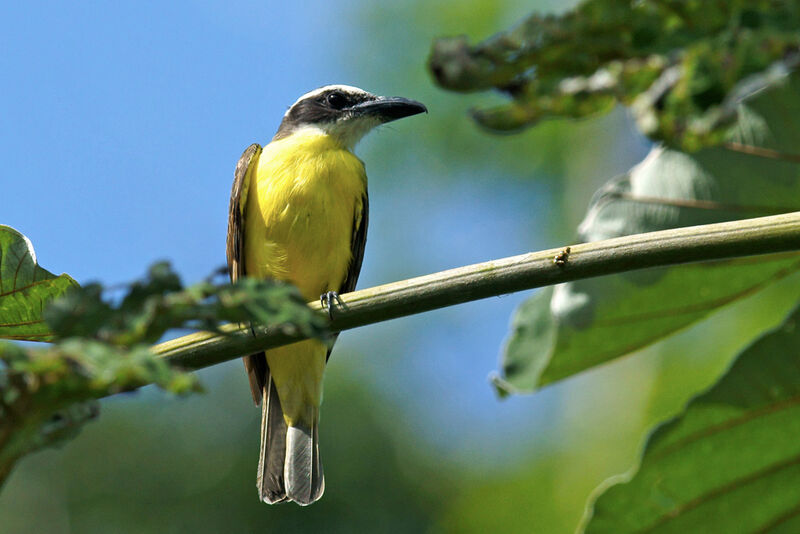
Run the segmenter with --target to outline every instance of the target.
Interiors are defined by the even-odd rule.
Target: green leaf
[[[70,289],[79,285],[67,274],[56,276],[38,265],[33,246],[27,238],[11,227],[0,225],[0,338],[20,340],[47,341],[52,340],[52,333],[42,318],[43,310],[48,303],[63,295]]]
[[[152,383],[175,394],[183,394],[201,390],[195,375],[172,367],[163,359],[154,354],[147,345],[137,345],[128,349],[97,341],[73,338],[40,350],[27,349],[8,343],[0,343],[0,486],[18,459],[26,454],[46,447],[60,444],[76,435],[84,423],[96,417],[100,409],[94,399],[116,393],[127,391]]]
[[[554,287],[551,297],[538,296],[518,308],[502,364],[503,376],[495,381],[502,391],[527,392],[637,350],[781,279],[800,268],[800,257],[794,253],[656,269],[573,282]],[[735,137],[741,142],[756,143],[772,157],[753,155],[742,145],[705,149],[691,155],[659,147],[627,174],[609,182],[595,196],[579,231],[579,241],[591,241],[662,229],[724,221],[767,214],[800,210],[800,167],[788,151],[800,144],[800,83],[796,77],[789,83],[750,101],[739,122]]]
[[[433,44],[428,67],[440,86],[456,91],[499,90],[511,99],[511,103],[472,112],[476,122],[492,131],[514,131],[550,117],[583,117],[611,110],[617,102],[630,105],[643,132],[652,138],[690,151],[722,142],[737,118],[740,99],[775,84],[800,64],[800,9],[796,2],[734,0],[722,3],[645,0],[634,2],[615,0],[586,0],[573,10],[558,16],[534,14],[512,29],[472,46],[464,37],[440,39]]]
[[[184,288],[179,277],[165,261],[151,265],[145,278],[132,284],[120,300],[107,296],[100,284],[88,284],[82,288],[71,291],[63,298],[56,301],[45,310],[45,319],[58,339],[80,338],[97,340],[119,346],[133,346],[141,343],[150,344],[156,342],[170,329],[186,328],[219,332],[219,325],[224,322],[250,322],[267,325],[279,325],[288,330],[301,332],[307,336],[323,338],[327,335],[325,318],[311,310],[295,287],[279,281],[243,278],[235,283],[214,284],[207,281]]]
[[[597,492],[605,491],[594,504],[594,513],[586,531],[591,533],[658,532],[795,532],[800,528],[800,487],[797,483],[800,471],[800,381],[800,307],[776,330],[765,334],[742,353],[725,376],[708,391],[692,400],[683,415],[655,431],[648,441],[639,471],[634,475],[609,480]]]

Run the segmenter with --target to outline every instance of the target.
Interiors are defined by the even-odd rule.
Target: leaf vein
[[[57,276],[56,278],[46,279],[34,282],[23,287],[19,288],[15,288],[9,291],[5,292],[0,292],[0,297],[4,297],[10,295],[24,291],[38,285],[52,281],[56,281],[58,278]]]
[[[37,320],[25,321],[13,323],[0,323],[0,328],[4,328],[21,326],[25,326],[35,324],[44,323],[43,319],[39,319]]]
[[[760,534],[768,532],[796,517],[800,514],[800,505],[799,505],[779,515],[774,518],[769,522],[753,531],[753,534]]]
[[[714,299],[676,308],[659,310],[648,313],[644,313],[636,315],[619,317],[603,320],[596,320],[592,325],[598,327],[614,327],[630,323],[705,311],[720,307],[756,292],[767,285],[783,278],[796,271],[800,266],[800,262],[796,262],[774,273],[769,277],[738,292]]]
[[[800,395],[798,395],[782,401],[766,405],[759,409],[750,411],[740,416],[709,427],[689,435],[658,451],[653,453],[650,457],[651,460],[656,460],[667,456],[696,441],[744,424],[752,420],[762,416],[778,412],[795,407],[800,403]]]
[[[682,514],[697,508],[702,505],[732,492],[749,484],[774,474],[786,468],[800,464],[800,454],[786,460],[774,463],[760,470],[754,472],[746,476],[735,479],[728,483],[711,490],[681,505],[676,507],[659,517],[655,522],[638,532],[652,532],[657,528],[676,518]]]

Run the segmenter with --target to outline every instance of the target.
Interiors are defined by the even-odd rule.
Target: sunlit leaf
[[[52,333],[43,320],[43,310],[47,304],[78,284],[67,274],[56,276],[38,265],[33,246],[27,238],[11,227],[0,225],[0,338],[22,340],[47,341],[52,339]]]
[[[710,390],[691,401],[684,415],[658,429],[649,439],[639,471],[626,484],[618,477],[607,482],[600,490],[609,488],[597,499],[587,533],[654,532],[796,532],[800,527],[800,486],[797,482],[800,471],[800,381],[800,311],[799,307],[777,330],[767,333],[742,353],[726,375]]]

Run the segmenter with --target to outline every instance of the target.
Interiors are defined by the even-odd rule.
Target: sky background
[[[568,243],[596,186],[638,161],[648,150],[623,111],[580,124],[550,123],[518,137],[496,137],[480,132],[465,114],[470,106],[492,99],[485,95],[454,95],[435,88],[424,67],[433,37],[467,32],[476,40],[506,27],[543,2],[400,2],[383,5],[352,0],[341,2],[26,2],[0,8],[0,159],[1,223],[11,225],[31,239],[43,268],[72,275],[79,282],[125,283],[141,276],[152,262],[167,258],[188,283],[199,280],[224,264],[226,221],[232,172],[243,149],[253,142],[268,143],[287,107],[301,94],[328,83],[348,83],[379,94],[407,96],[426,103],[430,114],[399,121],[372,134],[355,151],[365,162],[370,182],[371,222],[359,288]],[[642,391],[610,396],[584,376],[533,395],[498,401],[489,383],[515,308],[530,292],[499,297],[343,333],[331,360],[326,396],[355,385],[365,389],[385,425],[405,429],[404,443],[432,458],[480,474],[520,471],[519,462],[558,451],[576,398],[597,412],[588,434],[602,440],[603,422]],[[115,413],[130,420],[152,417],[150,431],[163,449],[182,446],[179,425],[211,427],[201,436],[213,451],[227,435],[240,436],[255,475],[259,410],[253,409],[241,362],[234,361],[200,373],[210,392],[203,400],[169,400],[154,390],[104,401],[103,414],[73,445],[27,458],[0,494],[0,519],[13,517],[19,532],[42,527],[28,513],[47,510],[50,532],[84,532],[108,523],[86,521],[89,497],[71,500],[68,493],[77,485],[69,470],[88,468],[98,450],[109,464],[120,461],[113,448],[100,449],[101,437],[113,434]],[[251,479],[228,481],[247,488],[246,498],[256,501]],[[151,461],[169,463],[143,454],[139,468]],[[328,494],[338,491],[329,469]],[[640,363],[622,362],[635,374]]]

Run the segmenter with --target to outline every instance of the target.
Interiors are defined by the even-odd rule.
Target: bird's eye
[[[334,109],[339,110],[343,109],[347,104],[347,99],[342,93],[334,92],[327,95],[326,99],[327,103],[330,107]]]

